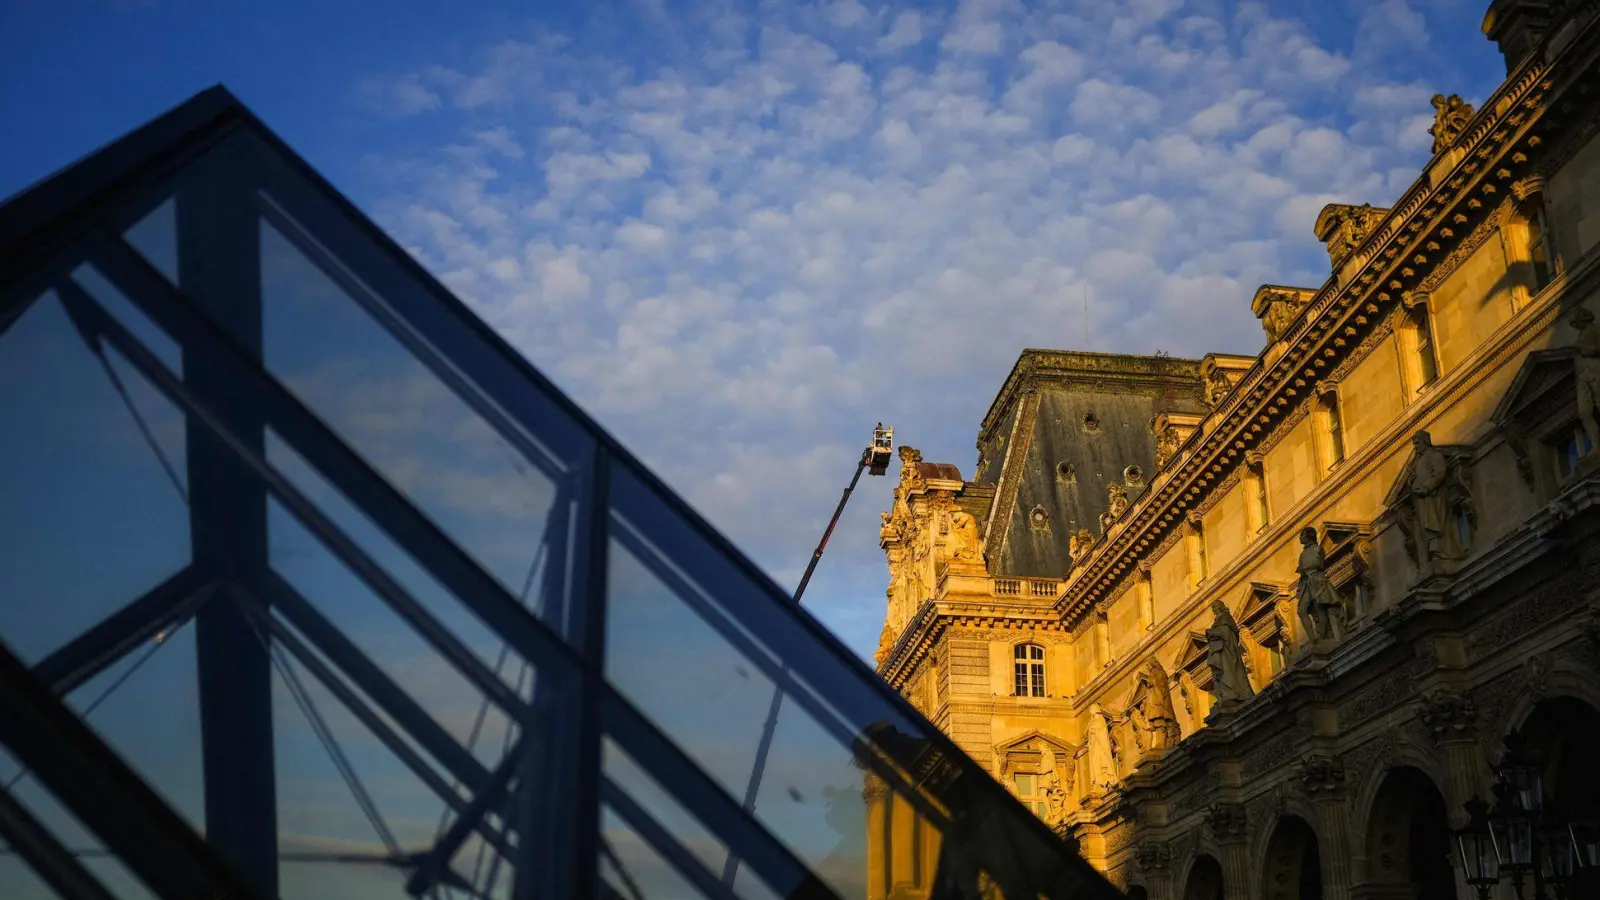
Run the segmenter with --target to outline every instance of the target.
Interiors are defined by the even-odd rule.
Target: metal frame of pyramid
[[[0,743],[156,895],[167,898],[278,896],[278,832],[271,687],[275,647],[299,662],[448,806],[448,824],[433,843],[387,861],[405,870],[409,895],[473,895],[477,889],[453,864],[466,841],[479,841],[505,858],[510,883],[492,896],[541,897],[627,896],[637,888],[601,874],[601,808],[624,820],[691,888],[713,898],[738,896],[630,791],[602,771],[602,742],[614,742],[776,896],[837,896],[761,815],[750,813],[656,720],[607,678],[608,554],[622,548],[833,740],[864,776],[878,779],[942,835],[934,896],[979,897],[988,883],[1010,897],[1114,897],[1115,890],[730,544],[267,129],[224,88],[211,89],[0,206],[0,354],[6,330],[44,296],[60,303],[87,349],[117,356],[183,414],[192,557],[189,566],[29,666],[0,641]],[[545,535],[540,607],[529,607],[263,364],[261,223],[269,223],[511,447],[556,486]],[[266,547],[268,501],[282,508],[514,723],[517,739],[493,766],[479,761],[274,568]],[[206,833],[202,839],[61,698],[152,639],[183,623],[195,628]],[[539,675],[532,688],[508,687],[267,452],[268,434],[285,444]],[[0,791],[0,836],[60,895],[110,896],[45,824],[7,791]],[[181,371],[175,371],[71,273],[90,264],[182,350]],[[125,239],[126,230],[167,201],[175,204],[177,273],[164,273]],[[755,742],[760,720],[743,723],[727,740]]]

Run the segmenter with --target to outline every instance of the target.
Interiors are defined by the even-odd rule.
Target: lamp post
[[[1490,889],[1499,882],[1500,853],[1488,821],[1489,806],[1479,796],[1475,795],[1464,804],[1468,815],[1468,820],[1462,828],[1455,831],[1458,850],[1458,860],[1461,866],[1467,883],[1477,891],[1480,900],[1488,900]]]
[[[1492,808],[1476,795],[1465,804],[1469,822],[1456,832],[1458,861],[1467,883],[1477,891],[1480,900],[1485,900],[1502,875],[1508,875],[1516,897],[1525,900],[1524,890],[1531,880],[1532,900],[1563,900],[1583,892],[1579,886],[1600,877],[1600,824],[1588,819],[1563,821],[1544,806],[1542,767],[1528,754],[1522,735],[1514,730],[1504,739],[1506,749],[1495,769],[1496,781],[1492,787],[1496,800]]]

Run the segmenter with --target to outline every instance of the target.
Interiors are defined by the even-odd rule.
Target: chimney
[[[1552,3],[1548,0],[1493,0],[1481,26],[1484,34],[1498,45],[1505,59],[1508,74],[1537,51],[1549,31]]]

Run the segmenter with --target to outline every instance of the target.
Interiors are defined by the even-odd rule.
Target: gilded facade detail
[[[1402,848],[1367,857],[1393,833],[1447,835],[1508,730],[1565,703],[1551,733],[1597,706],[1600,645],[1600,242],[1591,211],[1600,207],[1600,117],[1591,110],[1600,79],[1600,3],[1565,42],[1518,54],[1505,82],[1476,109],[1456,95],[1434,97],[1434,158],[1401,197],[1327,206],[1311,226],[1330,254],[1330,279],[1315,289],[1264,284],[1248,299],[1265,343],[1259,356],[1209,355],[1199,360],[1026,349],[980,424],[975,480],[903,450],[901,484],[879,535],[890,575],[878,671],[898,688],[923,678],[939,685],[926,702],[961,710],[950,736],[1107,874],[1157,900],[1199,895],[1274,896],[1300,853],[1322,852],[1323,897],[1398,896],[1432,876]],[[1536,5],[1499,2],[1514,18]],[[1497,42],[1516,30],[1496,19]]]

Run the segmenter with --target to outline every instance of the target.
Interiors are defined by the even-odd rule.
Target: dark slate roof
[[[998,486],[990,514],[1005,517],[988,536],[988,556],[993,574],[1060,579],[1070,567],[1069,535],[1080,528],[1100,536],[1099,516],[1108,508],[1108,482],[1125,483],[1132,501],[1155,474],[1154,438],[1148,425],[1162,411],[1203,412],[1198,361],[1173,358],[1026,350],[986,420],[979,441],[985,463],[976,479]],[[1008,459],[1008,450],[1021,439],[1027,446],[1020,457]],[[1137,467],[1140,481],[1129,484],[1124,477],[1129,466]],[[1032,521],[1035,508],[1043,511],[1046,521],[1042,528]],[[1029,391],[1037,393],[1037,406],[1022,401]]]

